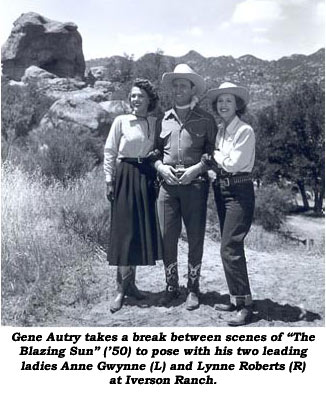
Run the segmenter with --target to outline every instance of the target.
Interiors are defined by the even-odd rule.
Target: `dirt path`
[[[137,286],[147,293],[147,298],[140,304],[132,298],[127,298],[124,307],[118,312],[111,314],[109,310],[109,305],[115,291],[115,277],[116,269],[108,266],[103,255],[94,266],[94,271],[98,274],[99,283],[93,286],[101,290],[101,295],[97,304],[87,307],[72,308],[66,311],[58,322],[63,326],[105,326],[109,327],[120,326],[138,327],[145,326],[151,327],[178,326],[219,327],[226,326],[226,321],[230,314],[216,312],[213,307],[215,303],[222,301],[226,298],[227,289],[219,255],[219,244],[207,238],[205,244],[201,281],[201,304],[198,310],[190,312],[185,309],[186,289],[185,291],[187,264],[186,266],[187,248],[185,241],[179,241],[179,274],[182,293],[175,305],[168,308],[158,306],[158,301],[165,287],[164,274],[162,262],[151,268],[139,267],[137,271]],[[248,270],[251,281],[256,313],[254,322],[248,326],[324,326],[324,261],[322,257],[311,257],[306,250],[289,252],[262,253],[247,249]]]
[[[310,238],[314,239],[318,241],[323,240],[324,242],[324,234],[325,226],[324,222],[320,218],[316,218],[299,215],[287,216],[287,224],[290,229],[295,233],[300,235],[305,238]]]

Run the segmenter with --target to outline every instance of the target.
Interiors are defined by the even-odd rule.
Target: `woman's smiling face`
[[[146,92],[138,87],[134,86],[131,91],[130,96],[130,103],[132,108],[136,115],[141,115],[145,116],[147,114],[149,103],[150,103],[149,98]]]
[[[217,107],[217,112],[223,120],[227,123],[231,122],[234,117],[235,117],[237,108],[235,96],[233,94],[225,93],[218,96],[216,105]]]

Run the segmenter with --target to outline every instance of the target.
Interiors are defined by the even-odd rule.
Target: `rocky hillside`
[[[293,87],[304,82],[317,82],[324,86],[325,74],[325,51],[323,48],[310,55],[293,55],[273,61],[262,60],[251,55],[245,55],[235,59],[231,56],[205,57],[195,51],[191,51],[185,55],[180,57],[167,56],[160,53],[147,54],[135,61],[131,58],[118,56],[89,60],[85,62],[88,70],[95,70],[100,67],[106,78],[121,73],[127,75],[141,75],[158,81],[163,72],[172,70],[177,63],[187,63],[205,78],[209,87],[218,85],[223,81],[230,81],[242,84],[250,88],[253,97],[252,106],[258,108],[270,104],[279,96],[293,89]]]

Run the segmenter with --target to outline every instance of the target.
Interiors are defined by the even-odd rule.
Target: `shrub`
[[[5,79],[2,79],[1,88],[1,135],[7,140],[9,144],[13,143],[16,139],[27,135],[30,130],[37,125],[43,116],[51,106],[54,100],[47,97],[36,89],[38,88],[33,86],[9,85]]]
[[[289,191],[283,190],[278,187],[273,185],[264,186],[256,190],[256,198],[254,218],[255,223],[261,225],[265,230],[270,231],[274,231],[279,230],[286,218],[286,216],[290,211],[292,207],[292,196]]]
[[[66,186],[70,180],[75,180],[83,176],[88,172],[92,170],[96,164],[101,161],[97,158],[98,144],[98,139],[92,136],[87,132],[76,131],[67,124],[62,124],[57,127],[43,126],[33,130],[25,140],[25,146],[12,145],[10,156],[7,158],[14,164],[23,167],[26,171],[31,172],[40,171],[42,175],[46,177],[50,180],[56,180],[61,182]]]

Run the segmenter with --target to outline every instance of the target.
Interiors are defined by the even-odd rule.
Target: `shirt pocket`
[[[205,126],[202,121],[193,121],[186,125],[186,128],[185,128],[189,135],[189,137],[195,147],[201,147],[204,145],[206,138],[206,131]]]
[[[171,145],[171,140],[172,132],[176,130],[176,126],[172,123],[167,122],[162,124],[162,129],[160,133],[160,138],[164,140],[164,148],[166,149],[170,149]]]
[[[186,128],[190,134],[191,134],[199,138],[205,137],[206,133],[206,122],[205,124],[204,120],[191,120],[190,122],[186,124]]]

